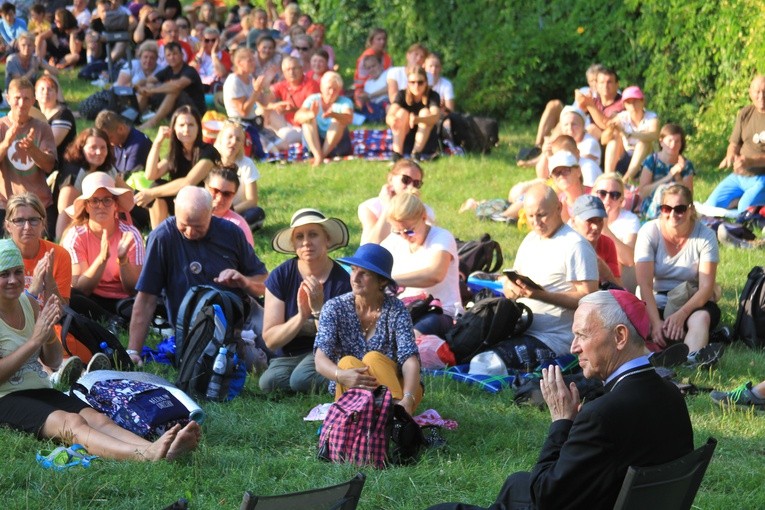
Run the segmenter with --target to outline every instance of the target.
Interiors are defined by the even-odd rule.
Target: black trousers
[[[533,510],[530,495],[530,472],[518,472],[509,476],[506,480],[494,504],[487,508],[463,503],[445,503],[432,506],[427,510]]]

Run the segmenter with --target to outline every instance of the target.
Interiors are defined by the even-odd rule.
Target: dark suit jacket
[[[687,408],[682,396],[674,385],[661,379],[653,370],[640,372],[645,366],[626,372],[627,376],[610,383],[606,394],[584,405],[574,420],[558,420],[552,423],[538,461],[531,473],[531,497],[537,509],[612,509],[629,465],[648,466],[669,462],[693,450],[693,432]]]

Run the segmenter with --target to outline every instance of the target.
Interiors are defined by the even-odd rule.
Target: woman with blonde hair
[[[416,161],[420,160],[423,154],[428,155],[435,154],[438,150],[438,141],[437,132],[434,128],[440,119],[440,96],[429,87],[427,74],[422,67],[408,67],[406,71],[408,84],[407,89],[398,91],[386,115],[386,123],[391,128],[393,136],[393,162],[398,161],[406,154],[411,154],[411,158]]]
[[[138,48],[136,52],[136,58],[127,63],[120,71],[116,82],[116,86],[135,87],[145,86],[147,78],[153,76],[161,69],[158,65],[159,48],[157,42],[153,40],[146,40]]]
[[[415,330],[422,334],[434,334],[443,338],[446,333],[453,325],[453,319],[461,308],[461,297],[459,287],[459,261],[456,242],[453,235],[449,231],[428,223],[426,208],[420,199],[412,193],[401,193],[392,198],[387,217],[392,232],[379,244],[392,253],[394,261],[392,274],[398,285],[405,288],[399,297],[412,299],[425,298],[429,295],[440,301],[443,313],[428,313],[414,324]]]
[[[233,210],[243,216],[253,231],[262,227],[266,216],[264,211],[258,204],[258,181],[260,174],[253,160],[244,154],[245,133],[243,127],[236,122],[226,121],[217,135],[214,146],[219,152],[221,166],[236,166],[240,183],[233,202]]]
[[[719,263],[719,250],[715,233],[700,221],[694,208],[692,192],[681,184],[673,184],[662,192],[659,218],[648,222],[639,230],[635,251],[636,273],[641,299],[645,301],[652,326],[650,338],[653,350],[662,350],[676,343],[684,343],[684,350],[688,355],[688,363],[692,366],[710,366],[716,362],[722,353],[721,344],[709,344],[710,332],[715,329],[720,320],[721,312],[714,300],[717,267]],[[668,293],[685,288],[687,295],[670,313]]]

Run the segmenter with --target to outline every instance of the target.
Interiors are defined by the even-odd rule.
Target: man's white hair
[[[621,324],[627,328],[630,342],[642,345],[644,340],[637,331],[626,314],[612,294],[608,291],[598,291],[587,295],[579,300],[579,305],[587,304],[592,305],[594,309],[592,313],[596,314],[604,328],[611,329]]]

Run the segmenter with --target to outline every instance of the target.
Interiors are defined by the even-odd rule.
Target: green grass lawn
[[[0,498],[8,509],[25,508],[111,509],[160,508],[181,497],[189,498],[192,509],[238,508],[244,489],[263,495],[300,490],[337,483],[353,476],[358,468],[315,461],[318,424],[301,420],[315,404],[331,400],[329,395],[266,397],[260,393],[255,378],[250,378],[242,395],[228,404],[202,403],[208,415],[200,450],[177,464],[98,461],[90,468],[56,472],[41,469],[34,460],[36,450],[54,446],[11,431],[0,431],[0,442],[8,456],[0,468]],[[458,500],[484,505],[490,505],[508,473],[532,468],[550,422],[548,412],[514,405],[510,390],[494,395],[447,379],[425,376],[427,391],[420,409],[436,408],[444,417],[459,421],[459,429],[442,432],[449,444],[443,450],[426,452],[418,465],[377,471],[363,468],[368,477],[360,505],[362,509],[420,509],[441,501]],[[333,254],[337,256],[353,253],[361,233],[355,210],[360,202],[378,193],[389,167],[381,162],[350,161],[329,164],[315,170],[307,164],[259,165],[261,202],[267,214],[266,228],[256,234],[256,250],[271,270],[286,258],[270,250],[270,239],[277,230],[286,226],[293,212],[302,207],[316,207],[347,222],[351,233],[351,246]],[[500,147],[487,157],[444,158],[425,165],[424,200],[435,209],[439,223],[461,239],[476,238],[485,231],[500,241],[509,267],[523,235],[516,228],[494,223],[479,223],[471,213],[458,214],[459,205],[468,197],[481,199],[505,197],[512,183],[531,178],[534,171],[515,167],[512,155],[533,140],[532,127],[507,124],[503,125]],[[735,412],[715,406],[705,393],[687,398],[698,446],[712,435],[720,441],[695,505],[697,509],[756,509],[765,506],[765,490],[762,482],[765,471],[765,416],[749,412]],[[765,355],[736,344],[729,348],[718,367],[711,371],[680,371],[680,376],[701,387],[731,388],[747,380],[760,381],[765,375]],[[739,292],[752,265],[763,264],[762,252],[736,250],[723,247],[718,279],[724,290],[722,304],[724,324],[732,325]],[[697,196],[704,198],[724,175],[716,170],[716,161],[693,161],[700,171],[696,181]],[[66,74],[61,83],[74,104],[97,89]],[[728,133],[720,133],[721,145]]]

